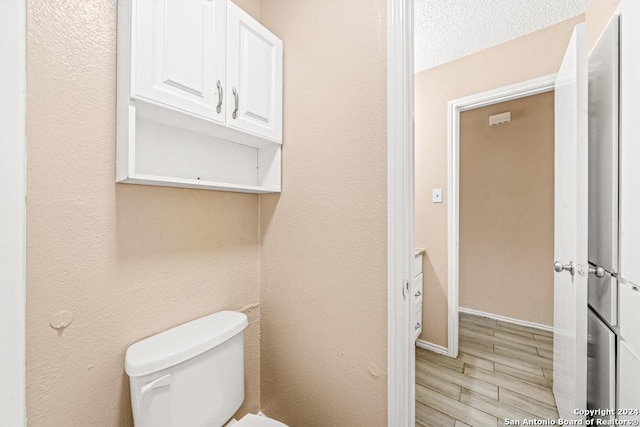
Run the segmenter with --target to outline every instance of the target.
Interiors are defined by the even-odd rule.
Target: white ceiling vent
[[[510,112],[505,112],[489,116],[489,126],[493,126],[505,124],[510,122],[511,120],[511,112],[509,111]]]

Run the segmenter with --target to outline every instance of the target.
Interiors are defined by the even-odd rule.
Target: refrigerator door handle
[[[557,260],[554,264],[554,270],[559,273],[564,271],[568,271],[572,276],[575,274],[575,266],[572,260],[569,264],[565,265],[558,261]]]
[[[603,267],[599,266],[595,267],[591,266],[588,267],[588,272],[589,274],[593,274],[597,277],[599,278],[603,278],[605,275],[605,271]]]

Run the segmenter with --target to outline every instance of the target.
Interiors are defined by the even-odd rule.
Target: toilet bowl
[[[279,421],[263,416],[248,414],[238,421],[227,424],[244,400],[244,349],[243,332],[248,323],[247,316],[240,312],[222,311],[181,325],[150,337],[131,345],[127,350],[125,358],[125,370],[130,379],[131,401],[135,427],[221,427],[226,425],[236,427],[288,427]]]

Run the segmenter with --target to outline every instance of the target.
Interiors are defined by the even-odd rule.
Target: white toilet
[[[181,325],[145,339],[132,345],[126,351],[125,370],[130,378],[131,398],[135,427],[220,427],[231,421],[228,425],[235,427],[288,427],[282,423],[264,416],[250,414],[237,421],[230,419],[244,401],[244,351],[243,332],[248,323],[246,315],[238,312],[222,311]]]

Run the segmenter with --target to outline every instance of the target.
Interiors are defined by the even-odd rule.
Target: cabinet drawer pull
[[[221,84],[220,80],[217,80],[218,99],[218,103],[216,109],[216,110],[218,114],[221,113],[221,109],[223,102],[223,88]]]
[[[237,119],[237,114],[239,107],[239,96],[238,92],[235,87],[234,87],[232,91],[235,101],[235,108],[232,114],[232,118],[235,119]]]
[[[420,329],[421,325],[420,326],[420,322],[417,322],[415,326],[416,331],[417,330]]]
[[[416,291],[415,296],[416,297],[418,297],[422,295],[421,291],[417,290],[419,291]]]

